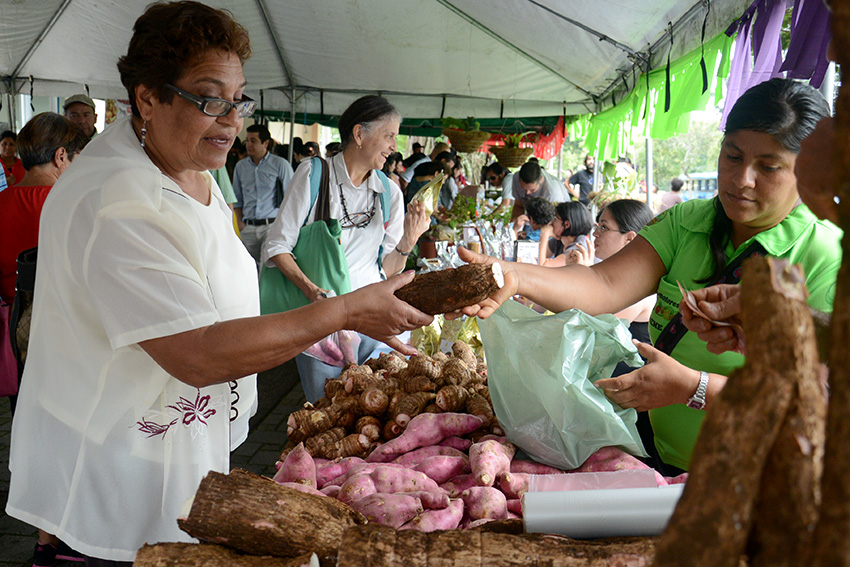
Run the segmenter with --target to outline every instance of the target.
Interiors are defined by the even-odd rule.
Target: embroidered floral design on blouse
[[[136,423],[141,432],[147,434],[148,438],[159,436],[164,437],[171,427],[179,423],[188,428],[193,439],[208,425],[208,420],[217,413],[218,409],[224,406],[219,396],[213,398],[209,395],[202,395],[198,389],[194,402],[181,396],[177,402],[166,406],[167,412],[154,412],[160,417],[166,419],[173,418],[165,424],[144,418]]]

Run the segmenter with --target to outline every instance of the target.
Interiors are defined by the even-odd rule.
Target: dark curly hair
[[[85,147],[89,139],[79,127],[63,116],[53,112],[43,112],[31,118],[18,134],[17,149],[25,170],[29,170],[33,167],[51,162],[60,147],[65,149],[71,159]]]
[[[133,34],[126,54],[120,58],[117,65],[123,86],[127,89],[133,115],[140,117],[135,97],[135,87],[142,84],[155,89],[159,100],[164,103],[170,103],[175,94],[164,85],[176,82],[196,59],[211,51],[222,51],[235,54],[243,64],[252,54],[248,33],[227,11],[219,10],[194,1],[185,0],[176,2],[158,2],[151,4],[135,22]]]

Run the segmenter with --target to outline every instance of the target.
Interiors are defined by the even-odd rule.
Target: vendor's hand
[[[500,305],[517,293],[518,287],[518,276],[515,263],[499,261],[493,257],[473,252],[463,247],[458,247],[457,252],[462,261],[473,264],[491,264],[498,261],[501,265],[504,278],[504,286],[489,297],[478,304],[466,307],[459,311],[445,314],[446,319],[456,319],[462,315],[475,316],[485,319],[498,309]]]
[[[836,149],[838,145],[835,137],[834,118],[828,117],[821,120],[813,132],[803,140],[795,162],[795,173],[797,180],[797,186],[801,199],[819,218],[837,222],[838,218],[837,207],[834,199],[838,185],[836,178],[836,168],[834,164],[837,163]]]
[[[589,238],[587,241],[587,248],[580,244],[578,244],[566,254],[566,264],[579,264],[590,267],[594,265],[595,261],[595,245]]]
[[[393,292],[413,280],[413,271],[391,277],[385,281],[370,285],[341,296],[346,314],[346,323],[345,328],[359,332],[382,342],[406,355],[415,355],[417,350],[403,343],[396,336],[403,332],[431,324],[433,317],[423,313],[395,296]]]
[[[742,308],[740,298],[740,285],[719,284],[690,292],[696,302],[697,306],[711,321],[695,313],[684,299],[680,302],[679,309],[684,325],[691,331],[696,332],[698,337],[707,343],[707,350],[715,354],[731,351],[745,354],[745,347],[744,336],[741,327],[740,315]],[[731,326],[720,326],[712,321],[723,321]]]
[[[648,360],[646,365],[632,372],[613,378],[597,380],[594,384],[603,391],[609,399],[624,408],[633,408],[639,411],[645,411],[674,404],[685,404],[696,390],[699,383],[699,373],[683,365],[671,357],[648,344],[633,341],[641,355]]]
[[[421,235],[429,229],[430,225],[430,216],[427,211],[425,204],[416,200],[412,200],[407,206],[407,212],[404,219],[404,237],[407,237],[414,245]]]

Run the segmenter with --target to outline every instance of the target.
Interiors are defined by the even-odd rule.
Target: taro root
[[[395,292],[396,296],[425,313],[433,315],[455,311],[467,306],[476,304],[485,299],[504,285],[501,267],[498,263],[488,265],[470,264],[444,270],[419,274],[412,281]]]

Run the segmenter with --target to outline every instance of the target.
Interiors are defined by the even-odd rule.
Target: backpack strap
[[[391,204],[391,188],[389,179],[383,171],[375,170],[375,172],[378,178],[382,183],[385,191],[380,196],[384,229],[388,226],[390,216]]]

